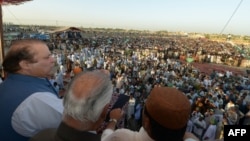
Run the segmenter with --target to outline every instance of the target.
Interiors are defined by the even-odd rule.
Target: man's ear
[[[99,117],[98,119],[94,124],[94,129],[95,131],[98,127],[99,128],[106,118],[107,113],[109,105],[108,103],[106,106],[105,104],[105,106],[102,111],[102,112]]]
[[[22,69],[26,69],[29,68],[29,64],[31,63],[27,62],[29,61],[23,60],[19,62],[19,64]]]
[[[109,103],[108,104],[107,103],[103,109],[102,114],[101,112],[100,118],[104,119],[102,120],[106,119],[107,111],[108,111]]]

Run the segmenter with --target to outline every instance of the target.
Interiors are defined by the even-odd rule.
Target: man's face
[[[35,53],[34,58],[33,60],[36,62],[30,63],[29,68],[30,75],[38,77],[46,77],[50,76],[53,72],[53,69],[55,64],[55,60],[52,56],[52,55],[47,46],[48,45],[42,44],[37,44],[33,49]]]

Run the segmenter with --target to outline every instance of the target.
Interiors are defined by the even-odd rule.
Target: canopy
[[[21,3],[28,1],[32,1],[30,0],[0,0],[0,4],[3,5],[14,5],[23,4]]]
[[[64,27],[57,29],[51,32],[51,33],[55,33],[66,32],[70,31],[75,32],[82,32],[82,30],[78,28],[74,27]]]

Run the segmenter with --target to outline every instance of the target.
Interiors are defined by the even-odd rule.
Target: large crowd
[[[124,118],[120,122],[119,126],[129,128],[133,130],[139,130],[141,125],[141,110],[152,88],[164,86],[173,87],[182,91],[189,99],[192,106],[192,112],[190,115],[190,119],[187,130],[194,133],[198,137],[203,140],[208,139],[218,139],[223,137],[223,125],[250,125],[250,82],[247,73],[236,74],[228,70],[222,71],[215,70],[210,74],[201,72],[191,64],[192,62],[188,62],[186,58],[193,58],[193,62],[223,64],[239,67],[243,58],[229,42],[222,42],[224,43],[202,39],[192,39],[180,37],[176,38],[133,37],[131,38],[119,36],[115,37],[111,37],[96,35],[96,36],[84,39],[78,38],[71,41],[72,35],[63,34],[51,47],[54,52],[54,56],[57,60],[58,70],[54,77],[60,85],[60,89],[65,89],[65,74],[71,76],[66,79],[68,81],[75,76],[74,70],[81,68],[81,70],[106,69],[111,72],[111,78],[114,88],[113,101],[117,98],[119,94],[124,94],[130,96],[130,100],[124,108],[126,112]],[[105,122],[100,129],[100,133],[105,127]]]
[[[96,33],[93,36],[87,37],[82,36],[79,32],[62,32],[54,35],[52,39],[47,41],[48,46],[53,54],[56,61],[55,73],[49,79],[56,89],[60,97],[64,96],[63,90],[67,89],[67,85],[79,72],[88,70],[105,69],[110,71],[110,78],[114,87],[112,101],[109,107],[110,109],[120,94],[124,94],[130,97],[128,103],[122,108],[125,112],[124,117],[119,122],[119,128],[128,128],[137,132],[142,125],[142,115],[141,111],[148,96],[153,88],[165,86],[175,88],[181,91],[188,97],[192,110],[186,131],[194,133],[200,140],[213,140],[223,138],[223,125],[250,125],[250,81],[247,73],[242,73],[236,74],[228,70],[222,71],[215,70],[211,73],[205,73],[196,68],[192,64],[193,62],[204,63],[212,63],[240,67],[241,62],[244,58],[230,42],[218,42],[202,38],[172,37],[166,37],[144,36],[139,34],[117,33],[109,36]],[[108,122],[104,122],[102,126],[99,130],[100,134],[105,128]],[[188,61],[191,57],[192,61]]]

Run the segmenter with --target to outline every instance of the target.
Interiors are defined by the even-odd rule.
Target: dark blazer
[[[47,129],[40,132],[31,138],[30,139],[29,141],[101,141],[101,137],[99,134],[95,134],[90,132],[84,131],[80,131],[66,125],[65,123],[61,122],[60,127],[59,125],[58,129]]]

